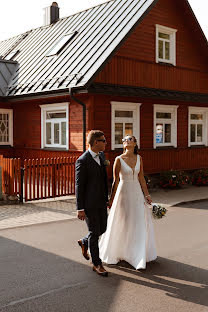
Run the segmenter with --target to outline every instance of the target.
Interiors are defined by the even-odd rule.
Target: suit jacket
[[[87,151],[80,156],[76,162],[75,171],[75,186],[76,200],[77,210],[84,209],[87,216],[98,215],[101,210],[106,209],[106,204],[108,200],[108,189],[107,174],[106,169],[104,163],[105,157],[103,151],[99,154],[101,166],[94,160],[89,151]]]

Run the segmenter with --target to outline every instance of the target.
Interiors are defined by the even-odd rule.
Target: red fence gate
[[[24,166],[21,168],[21,159],[16,159],[4,158],[0,154],[0,166],[2,169],[2,193],[9,195],[17,195],[23,203],[23,199],[27,201],[50,198],[75,194],[75,163],[78,157],[49,158],[24,160]]]
[[[62,158],[48,158],[32,160],[30,159],[24,161],[24,197],[25,201],[28,201],[55,197],[64,196],[75,194],[75,164],[77,157],[64,157]]]
[[[15,159],[5,158],[4,159],[2,155],[0,155],[0,164],[2,175],[2,193],[4,194],[16,196],[21,196],[22,191],[21,186],[21,160],[19,159]]]

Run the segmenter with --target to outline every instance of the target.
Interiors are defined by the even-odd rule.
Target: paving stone
[[[23,204],[5,205],[1,204],[0,209],[0,230],[10,228],[26,226],[36,224],[52,222],[65,220],[69,220],[76,217],[75,196],[69,196],[61,199],[59,198],[29,202]],[[159,189],[151,193],[153,201],[157,203],[162,204],[165,206],[173,206],[183,202],[206,199],[208,198],[208,186],[198,187],[192,186],[188,186],[181,189],[175,190],[167,190]]]
[[[17,227],[51,222],[67,220],[71,219],[76,218],[76,214],[75,199],[73,198],[69,200],[58,200],[54,201],[54,200],[43,202],[42,201],[38,202],[39,201],[29,203],[14,205],[0,205],[0,230]]]

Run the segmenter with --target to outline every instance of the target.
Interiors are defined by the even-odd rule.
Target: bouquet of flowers
[[[154,203],[152,203],[152,214],[155,219],[160,219],[166,215],[167,210],[166,208],[161,206],[161,205]]]

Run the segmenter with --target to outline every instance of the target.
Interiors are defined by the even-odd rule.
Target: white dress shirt
[[[101,165],[100,162],[99,154],[96,153],[92,151],[90,147],[89,147],[88,151],[89,151],[94,160],[100,165]]]

